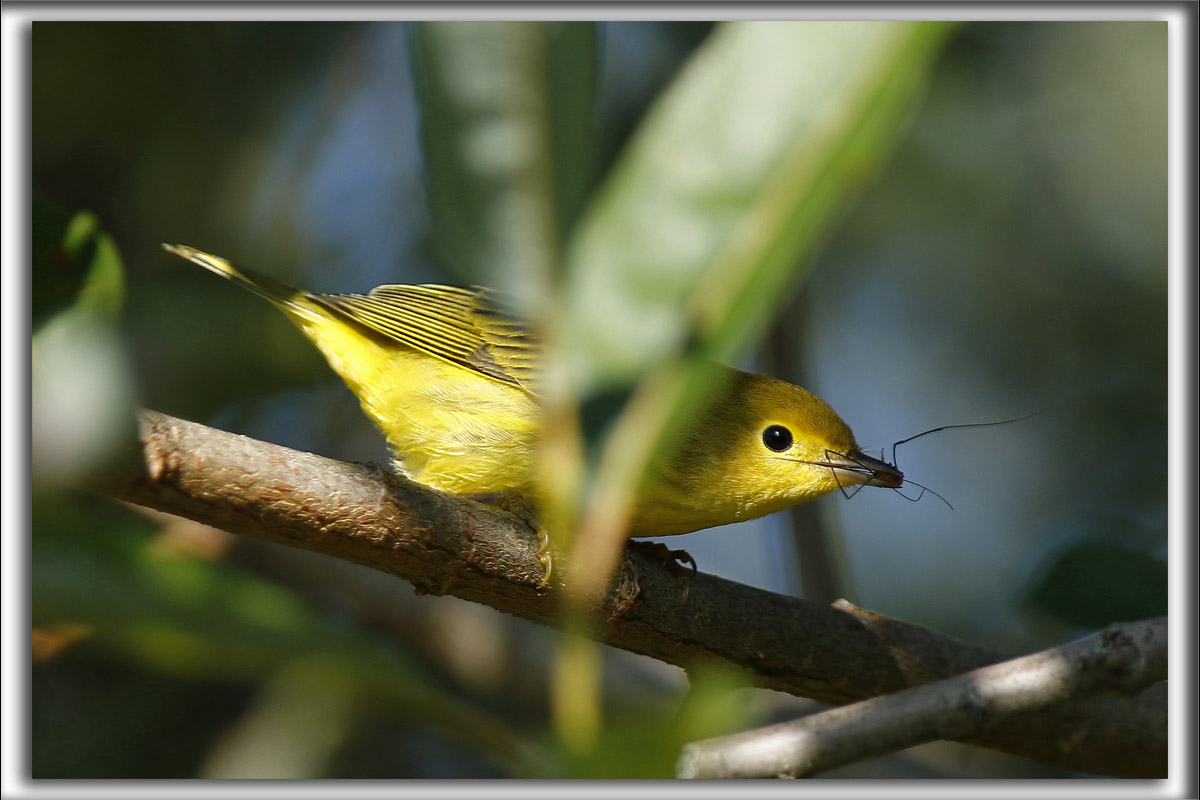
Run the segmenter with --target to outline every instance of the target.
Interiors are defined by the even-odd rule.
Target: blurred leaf
[[[80,212],[71,219],[64,234],[63,246],[69,259],[87,264],[84,281],[79,293],[78,305],[108,319],[114,319],[120,311],[125,298],[125,282],[124,267],[114,240],[100,228],[99,218],[89,212]]]
[[[936,53],[952,26],[938,23],[834,22],[782,23],[725,23],[705,43],[649,114],[595,201],[569,251],[569,325],[579,383],[587,391],[632,382],[648,366],[695,341],[717,359],[733,358],[755,337],[798,279],[798,259],[814,247],[839,211],[896,146]]]
[[[697,665],[688,672],[690,689],[675,718],[677,737],[680,743],[715,737],[751,727],[756,723],[751,701],[757,690],[747,688],[744,679],[722,664]]]
[[[40,300],[44,311],[61,305],[61,291],[78,279],[75,297],[69,306],[47,318],[33,338],[32,367],[32,443],[34,479],[65,482],[77,480],[98,467],[117,445],[133,431],[133,379],[116,326],[125,295],[124,267],[114,240],[101,229],[98,218],[87,212],[79,212],[67,221],[55,248],[43,240],[33,272],[56,276],[47,283]],[[35,227],[45,232],[62,217],[49,205],[35,205],[35,212],[43,215]]]
[[[68,624],[51,625],[33,626],[31,655],[34,664],[45,662],[55,658],[74,644],[91,636],[92,632],[88,626]]]
[[[30,702],[33,712],[28,736],[33,779],[128,779],[132,777],[156,779],[192,778],[212,740],[216,740],[247,704],[248,687],[222,682],[199,682],[177,679],[142,669],[136,664],[99,655],[90,641],[81,643],[49,662],[32,667]]]
[[[33,319],[35,330],[49,315],[73,305],[112,320],[119,313],[125,297],[124,270],[114,239],[102,230],[98,217],[89,212],[71,213],[35,192],[33,200],[33,278],[32,285]]]
[[[298,779],[327,777],[328,763],[351,731],[357,697],[356,686],[336,663],[317,657],[303,660],[284,668],[266,684],[252,709],[219,740],[207,759],[199,777],[225,779]]]
[[[568,252],[567,310],[563,321],[575,384],[584,396],[626,386],[648,371],[602,452],[573,564],[571,587],[585,597],[595,594],[610,575],[627,526],[636,486],[648,462],[699,409],[715,376],[712,361],[732,361],[763,328],[797,281],[808,255],[848,200],[897,145],[938,50],[952,26],[935,23],[727,23],[712,34],[649,114],[596,200]]]
[[[301,684],[310,685],[314,675],[327,677],[362,702],[374,701],[410,713],[519,768],[532,755],[516,732],[454,696],[437,675],[393,643],[368,632],[328,621],[292,592],[222,563],[183,557],[153,546],[154,525],[129,511],[97,499],[59,492],[35,496],[32,565],[32,604],[34,625],[85,625],[93,634],[88,645],[114,652],[156,672],[197,680],[261,680],[303,663]]]
[[[71,212],[35,191],[32,204],[32,259],[31,292],[33,329],[38,329],[48,316],[65,308],[76,300],[87,266],[85,262],[68,258],[63,246],[64,233],[71,220]]]
[[[428,196],[435,240],[446,249],[450,269],[469,276],[474,282],[504,289],[535,328],[545,329],[552,306],[549,299],[561,267],[561,242],[578,214],[593,173],[593,103],[597,77],[596,31],[592,23],[537,23],[451,22],[415,24],[411,52],[421,112],[423,147],[429,173]],[[592,642],[560,639],[553,704],[557,729],[575,751],[589,749],[600,724],[598,651]],[[552,492],[544,492],[539,510],[543,524],[560,531],[563,515],[554,493],[573,496],[569,466],[555,465]],[[571,425],[546,423],[541,443],[542,458],[561,449],[573,453],[576,437]],[[545,397],[548,419],[554,419],[554,397]]]
[[[701,669],[690,674],[691,688],[683,698],[660,695],[635,701],[606,703],[606,723],[595,746],[586,751],[562,752],[555,767],[562,771],[553,777],[620,779],[657,779],[672,778],[682,745],[692,741],[732,733],[759,724],[753,702],[755,691],[746,689],[744,683],[731,674]]]
[[[1163,560],[1131,548],[1089,542],[1072,546],[1060,552],[1028,595],[1028,600],[1041,610],[1069,624],[1096,629],[1114,622],[1141,620],[1168,614],[1168,588],[1167,565]]]
[[[562,238],[579,212],[592,175],[592,108],[597,76],[596,34],[593,23],[427,22],[412,25],[412,63],[420,105],[423,147],[428,171],[427,191],[434,236],[451,270],[478,283],[512,291],[520,302],[530,301],[529,288],[539,289],[557,264]]]

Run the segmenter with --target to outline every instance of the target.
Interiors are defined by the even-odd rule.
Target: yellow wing
[[[237,267],[224,259],[184,245],[163,244],[163,248],[253,291],[301,318],[315,312],[306,308],[306,300],[381,337],[534,393],[539,371],[539,344],[519,320],[504,310],[495,293],[483,288],[466,289],[439,285],[383,285],[366,294],[321,294],[298,290],[250,270]]]
[[[468,289],[437,285],[383,285],[366,294],[327,294],[305,293],[307,298],[382,337],[532,392],[536,390],[539,374],[539,344],[520,321],[505,311],[491,291],[479,288]]]

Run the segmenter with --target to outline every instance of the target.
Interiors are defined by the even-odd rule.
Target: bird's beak
[[[890,464],[866,455],[858,451],[853,451],[846,455],[832,453],[828,454],[826,460],[833,469],[839,480],[848,483],[891,488],[898,488],[903,485],[903,473]]]

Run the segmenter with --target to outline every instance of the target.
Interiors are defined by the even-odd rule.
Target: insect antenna
[[[997,421],[955,424],[941,426],[930,429],[896,442],[891,447],[892,453],[891,466],[896,467],[896,448],[901,445],[930,434],[951,429],[1001,425],[1026,419],[1043,413],[1048,409],[1042,409],[1009,419]],[[914,498],[904,494],[897,488],[893,489],[897,494],[912,502],[919,501],[926,492],[932,494],[944,503],[949,509],[953,510],[952,504],[936,491],[906,478],[906,483],[920,488],[921,492]]]
[[[910,497],[906,495],[898,488],[893,488],[894,492],[910,502],[917,502],[921,500],[926,492],[931,494],[943,502],[952,512],[954,508],[948,500],[938,493],[928,487],[910,480],[906,478],[906,483],[917,487],[922,491],[915,497]]]
[[[1002,425],[1026,419],[1043,413],[1048,409],[1041,409],[1020,416],[998,421],[956,424],[946,425],[933,428],[893,443],[892,448],[892,464],[895,465],[895,453],[898,446],[930,434],[951,429]]]

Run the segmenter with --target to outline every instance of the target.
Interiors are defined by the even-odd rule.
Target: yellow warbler
[[[165,248],[259,294],[281,309],[313,342],[362,403],[364,411],[383,432],[396,457],[396,468],[416,481],[444,491],[463,494],[516,492],[528,498],[534,496],[534,454],[541,420],[538,400],[539,348],[520,322],[502,311],[488,290],[429,285],[384,285],[364,294],[318,294],[295,289],[190,247],[164,244]],[[690,427],[670,454],[652,464],[637,498],[630,536],[675,535],[766,515],[850,485],[901,487],[904,475],[889,464],[862,454],[851,430],[825,402],[807,390],[767,376],[728,369],[707,411]]]

